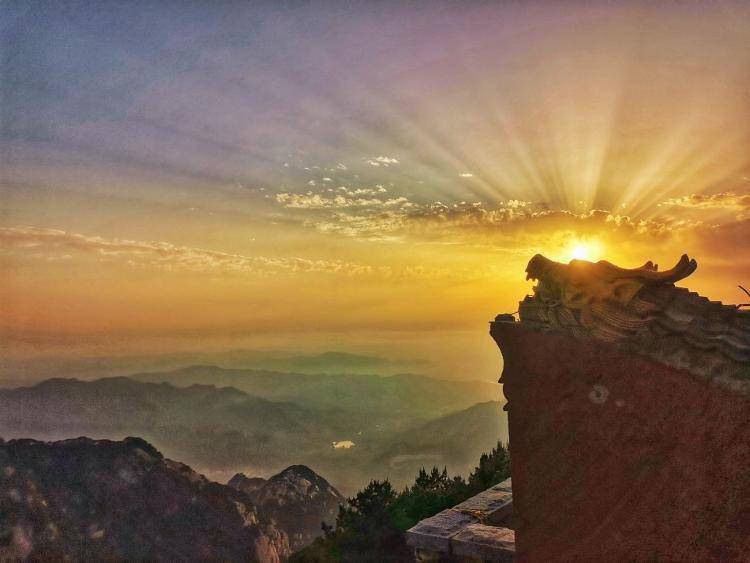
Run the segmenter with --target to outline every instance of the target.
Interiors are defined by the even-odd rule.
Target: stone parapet
[[[515,551],[515,535],[513,530],[502,525],[508,523],[512,514],[513,501],[511,480],[508,479],[465,501],[432,517],[423,520],[406,532],[407,543],[417,551],[420,560],[459,561],[491,561],[504,562],[513,560]]]

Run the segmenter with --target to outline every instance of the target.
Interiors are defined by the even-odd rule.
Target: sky
[[[708,297],[730,303],[742,301],[737,284],[750,284],[750,7],[747,2],[64,2],[3,2],[0,23],[0,331],[4,353],[31,357],[50,353],[103,354],[178,349],[255,347],[294,350],[333,350],[429,358],[432,373],[445,377],[495,379],[499,353],[487,335],[487,322],[500,312],[512,312],[531,287],[524,274],[525,264],[537,251],[555,260],[606,259],[627,268],[652,260],[667,269],[685,252],[698,260],[698,272],[682,283]]]

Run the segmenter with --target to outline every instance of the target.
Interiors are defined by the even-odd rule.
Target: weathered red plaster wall
[[[531,330],[516,323],[493,323],[491,333],[502,350],[505,365],[502,379],[508,404],[514,507],[518,520],[517,549],[521,561],[718,560],[750,560],[750,398],[709,381],[620,351],[611,345]]]

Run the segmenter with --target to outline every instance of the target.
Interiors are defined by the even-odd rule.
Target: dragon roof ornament
[[[530,260],[526,269],[527,279],[537,280],[533,295],[527,297],[519,304],[519,316],[522,323],[535,328],[560,331],[579,338],[591,338],[617,344],[631,351],[647,355],[663,363],[704,375],[750,380],[750,311],[741,311],[738,307],[711,301],[674,284],[692,274],[697,268],[697,262],[684,254],[673,268],[663,271],[650,261],[636,269],[624,269],[605,261],[593,262],[574,260],[567,264],[555,262],[538,254]]]

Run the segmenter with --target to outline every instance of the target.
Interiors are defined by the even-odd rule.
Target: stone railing
[[[515,532],[510,527],[513,507],[511,479],[508,479],[449,509],[445,510],[434,516],[423,520],[406,532],[407,543],[414,548],[419,561],[495,561],[499,562],[512,561],[515,554]]]

